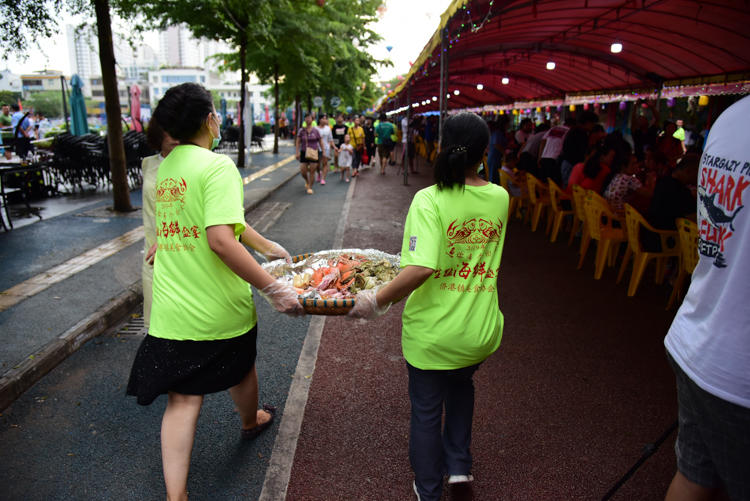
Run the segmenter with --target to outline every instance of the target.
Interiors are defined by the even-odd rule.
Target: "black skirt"
[[[137,397],[137,403],[141,405],[150,405],[159,395],[171,392],[190,395],[201,395],[223,391],[239,383],[254,367],[256,356],[257,325],[243,335],[228,339],[204,341],[178,340],[163,339],[148,335],[142,341],[134,360],[126,392],[129,395]]]

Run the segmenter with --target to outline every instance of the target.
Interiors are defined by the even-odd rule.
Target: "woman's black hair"
[[[476,114],[468,112],[461,112],[446,119],[442,132],[441,150],[435,161],[434,178],[439,189],[451,188],[457,185],[461,187],[465,185],[466,174],[468,170],[476,166],[482,159],[489,142],[490,133],[486,122]]]
[[[164,132],[156,119],[153,117],[149,120],[147,129],[146,134],[147,143],[152,150],[159,152],[161,148],[164,138]]]
[[[575,126],[568,130],[564,137],[562,147],[562,152],[563,158],[573,165],[584,161],[588,147],[589,135],[583,127]]]
[[[601,170],[601,157],[608,151],[603,148],[605,147],[598,147],[594,153],[586,159],[584,166],[583,173],[586,178],[595,179]]]
[[[195,136],[203,125],[207,116],[213,112],[213,99],[209,91],[199,84],[195,83],[184,83],[167,90],[154,111],[153,116],[170,136],[181,142],[187,142]]]

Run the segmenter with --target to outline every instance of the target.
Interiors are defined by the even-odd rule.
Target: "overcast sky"
[[[387,9],[379,22],[372,27],[384,39],[370,50],[376,59],[389,59],[394,63],[393,67],[380,69],[377,80],[389,80],[397,75],[407,73],[409,69],[409,62],[416,59],[429,39],[438,27],[440,16],[450,4],[452,0],[386,0]],[[45,69],[62,70],[66,75],[71,73],[65,29],[65,24],[77,24],[80,19],[64,14],[60,27],[60,34],[48,40],[38,40],[42,50],[32,49],[26,62],[13,59],[0,63],[0,67],[9,69],[16,74],[28,73]],[[158,53],[158,37],[154,34],[146,36],[146,41]],[[387,46],[392,47],[389,53]]]

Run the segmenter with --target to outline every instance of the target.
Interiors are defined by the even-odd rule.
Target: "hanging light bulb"
[[[503,85],[508,85],[510,80],[509,79],[508,77],[503,77],[501,81]]]
[[[433,102],[436,102],[438,98],[436,97],[438,96],[433,96],[432,99]]]
[[[484,85],[480,83],[478,84],[477,84],[476,88],[481,91],[482,89],[483,91]]]
[[[554,70],[556,66],[555,62],[551,61],[550,61],[546,63],[546,69],[549,70]]]
[[[612,53],[618,53],[622,52],[623,46],[621,43],[617,42],[613,43],[612,42],[610,49]]]
[[[460,93],[461,92],[457,89],[453,91],[454,95],[458,96]]]

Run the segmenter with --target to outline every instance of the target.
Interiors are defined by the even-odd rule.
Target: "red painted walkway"
[[[600,499],[639,458],[645,445],[656,440],[676,418],[676,401],[673,378],[666,361],[662,341],[674,314],[663,311],[670,291],[667,286],[654,286],[648,274],[635,298],[626,298],[626,284],[615,285],[615,271],[609,268],[600,281],[593,280],[593,250],[583,270],[576,271],[577,251],[562,242],[550,244],[541,230],[534,234],[516,219],[509,226],[501,270],[500,299],[506,322],[501,348],[483,364],[475,378],[477,393],[473,439],[476,500],[569,500]],[[412,475],[407,454],[409,413],[406,370],[400,347],[400,316],[403,305],[396,305],[384,317],[368,323],[335,317],[327,318],[287,494],[287,500],[411,500]],[[357,181],[343,247],[373,247],[394,253],[400,250],[403,222],[413,193],[432,182],[427,174],[411,177],[407,188],[393,168],[385,178],[369,169]],[[674,471],[673,434],[612,499],[645,501],[662,499]]]

